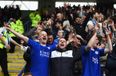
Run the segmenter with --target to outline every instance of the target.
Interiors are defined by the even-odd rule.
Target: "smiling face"
[[[48,39],[47,34],[45,31],[41,31],[39,35],[39,42],[42,44],[46,44]]]
[[[66,48],[67,44],[66,40],[64,38],[60,38],[59,41],[58,46],[60,46],[58,47],[62,49]]]

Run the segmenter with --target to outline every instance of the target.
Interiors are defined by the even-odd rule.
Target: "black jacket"
[[[63,49],[57,49],[51,52],[51,61],[50,65],[51,63],[50,69],[51,67],[51,71],[49,72],[51,72],[50,76],[74,76],[74,64],[77,59],[78,61],[78,56],[75,56],[79,54],[77,54],[72,50],[63,50],[63,53],[61,50]]]

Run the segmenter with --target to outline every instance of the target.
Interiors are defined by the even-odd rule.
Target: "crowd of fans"
[[[84,7],[79,6],[75,6],[71,7],[72,6],[64,4],[64,7],[56,8],[52,12],[48,11],[45,12],[40,14],[40,16],[36,17],[38,21],[34,27],[31,27],[32,23],[30,19],[26,19],[30,21],[28,23],[26,20],[27,24],[23,23],[24,27],[29,28],[28,30],[24,30],[27,32],[20,33],[20,34],[16,32],[16,30],[11,27],[6,27],[6,29],[13,33],[17,36],[23,41],[26,42],[31,49],[27,49],[32,51],[31,55],[27,55],[30,57],[24,56],[24,58],[27,62],[25,69],[23,69],[25,73],[25,76],[29,74],[32,74],[32,76],[39,76],[37,75],[44,76],[49,76],[48,71],[49,69],[50,71],[50,76],[100,76],[104,74],[110,76],[115,76],[116,74],[116,66],[112,62],[116,62],[115,58],[116,56],[116,45],[116,20],[115,11],[111,12],[105,12],[101,11],[96,7],[98,6],[82,6]],[[15,8],[10,6],[6,6],[4,9],[0,9],[0,22],[2,26],[5,21],[11,26],[11,22],[9,24],[9,20],[13,20],[12,21],[13,22],[19,19],[23,22],[23,19],[21,19],[21,11],[20,11],[18,6]],[[108,58],[113,58],[111,63],[106,59],[107,63],[106,62],[106,66],[102,68],[107,68],[107,72],[103,70],[101,70],[100,61],[100,56],[105,56],[106,54],[107,52],[108,54]],[[50,63],[49,68],[48,66],[48,62]],[[109,65],[113,65],[113,67],[109,66]],[[41,15],[41,20],[40,18]],[[30,60],[27,59],[29,58]]]
[[[0,23],[3,23],[3,21],[7,21],[6,22],[11,18],[13,18],[17,20],[18,19],[21,17],[21,11],[18,5],[17,6],[11,5],[7,6],[9,5],[7,5],[3,8],[0,7]]]

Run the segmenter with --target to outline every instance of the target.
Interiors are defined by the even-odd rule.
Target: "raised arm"
[[[85,48],[86,51],[89,51],[90,48],[93,47],[94,43],[96,39],[97,34],[96,31],[89,41],[86,47]]]
[[[105,48],[105,53],[110,52],[112,52],[112,42],[108,33],[108,31],[106,31],[107,40],[108,46],[109,47]]]
[[[110,20],[110,24],[113,31],[116,31],[115,24],[113,20],[111,18]]]
[[[15,45],[21,47],[21,45],[11,38],[10,41]]]
[[[99,29],[100,29],[98,24],[94,27],[93,31],[93,35],[88,42],[86,48],[85,46],[85,51],[89,51],[91,47],[92,49],[96,43],[97,36],[99,33]]]
[[[18,37],[23,40],[27,43],[29,39],[29,38],[23,35],[18,33],[12,29],[8,27],[5,28],[8,30]]]

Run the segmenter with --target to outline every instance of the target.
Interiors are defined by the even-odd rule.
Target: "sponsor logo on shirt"
[[[98,64],[98,58],[92,57],[92,62],[96,64]]]
[[[40,52],[40,56],[45,57],[49,57],[50,53],[42,50]]]

